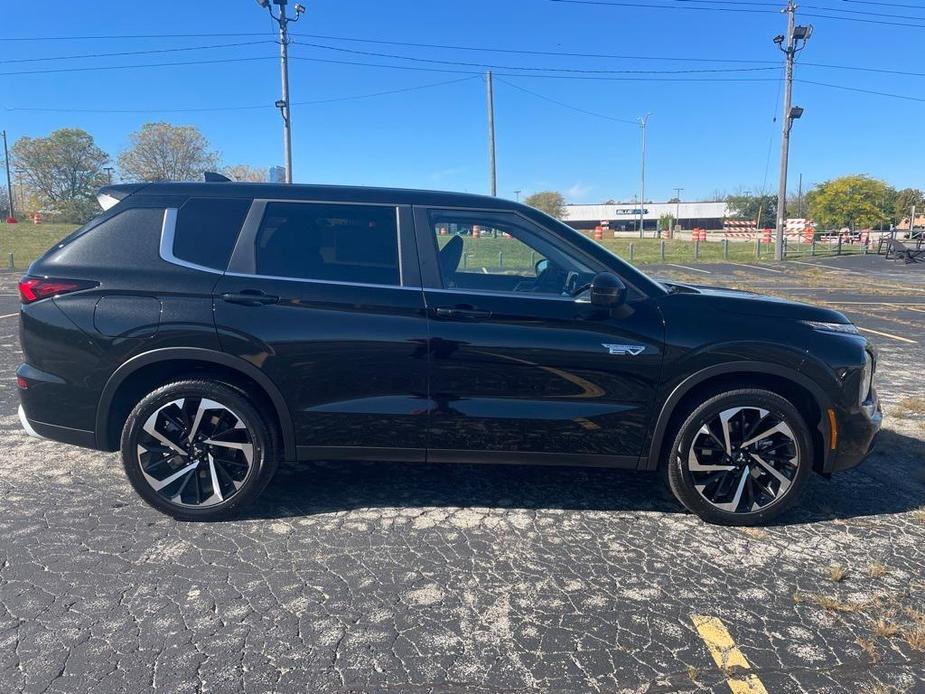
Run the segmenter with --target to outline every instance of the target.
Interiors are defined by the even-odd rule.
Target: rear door
[[[340,457],[424,459],[426,443],[426,321],[409,206],[280,200],[256,200],[251,208],[226,273],[215,290],[215,319],[223,349],[257,365],[275,382],[291,410],[300,457]]]
[[[428,460],[494,459],[503,462],[568,462],[634,467],[646,441],[663,352],[663,321],[654,301],[630,286],[627,303],[619,309],[603,310],[591,305],[581,290],[600,271],[609,270],[558,235],[514,212],[415,207],[415,220],[431,336],[430,394],[433,402]]]

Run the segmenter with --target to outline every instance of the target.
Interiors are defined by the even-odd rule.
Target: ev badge
[[[614,355],[623,355],[636,356],[640,354],[645,350],[645,346],[622,344],[610,344],[602,343],[602,346],[608,350],[609,354]]]

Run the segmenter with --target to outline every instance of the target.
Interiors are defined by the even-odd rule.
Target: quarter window
[[[257,275],[370,284],[399,285],[400,279],[396,208],[384,206],[304,203],[269,203],[256,238],[255,260]]]
[[[224,271],[250,205],[252,201],[245,199],[217,198],[191,198],[181,206],[178,212],[173,248],[173,255],[178,259],[198,265]]]

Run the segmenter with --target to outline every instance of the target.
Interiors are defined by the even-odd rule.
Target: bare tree
[[[266,182],[268,179],[268,169],[253,167],[247,164],[238,164],[225,167],[224,174],[235,181],[250,182]]]
[[[194,126],[175,126],[168,123],[148,123],[130,136],[131,146],[119,155],[118,165],[124,179],[142,181],[172,181],[199,180],[205,171],[214,170],[219,167],[219,154],[213,151],[204,135]]]

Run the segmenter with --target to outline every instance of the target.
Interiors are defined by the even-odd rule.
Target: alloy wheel
[[[723,410],[703,424],[694,436],[687,454],[687,467],[695,489],[708,503],[720,510],[735,513],[748,513],[761,510],[787,494],[798,472],[800,461],[796,438],[791,428],[783,418],[763,408],[743,406]]]
[[[204,397],[188,397],[173,400],[161,406],[147,418],[138,436],[137,445],[138,462],[146,482],[165,500],[178,506],[202,508],[225,502],[237,493],[252,471],[254,456],[253,438],[239,415],[218,402]]]

